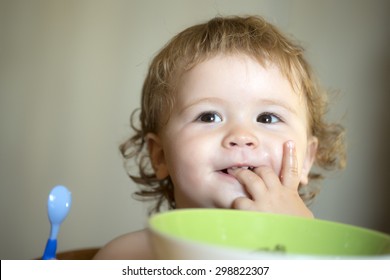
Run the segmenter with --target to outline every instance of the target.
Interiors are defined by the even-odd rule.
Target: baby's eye
[[[222,121],[222,119],[221,117],[218,113],[214,112],[207,112],[203,113],[195,120],[208,123],[213,123],[213,122],[217,123]]]
[[[266,124],[273,124],[281,121],[280,117],[272,113],[266,113],[268,112],[260,114],[257,118],[257,122],[258,122]]]

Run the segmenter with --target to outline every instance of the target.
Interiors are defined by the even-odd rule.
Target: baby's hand
[[[300,181],[295,146],[294,142],[289,141],[284,144],[283,151],[283,158],[281,176],[280,180],[271,167],[267,166],[261,166],[256,168],[252,171],[248,169],[237,169],[228,171],[245,187],[251,198],[243,197],[237,198],[233,203],[233,208],[243,210],[248,210],[286,214],[313,218],[313,214],[304,203],[298,193],[298,187]]]

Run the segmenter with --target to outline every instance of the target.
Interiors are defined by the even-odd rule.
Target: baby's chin
[[[244,197],[245,198],[250,198],[250,195],[247,193],[242,185],[238,183],[234,184],[220,184],[218,188],[211,189],[207,187],[207,191],[203,191],[198,193],[188,193],[184,195],[181,193],[175,193],[176,203],[176,209],[189,208],[214,208],[231,209],[233,204],[236,199]]]
[[[190,208],[207,208],[228,209],[232,209],[233,207],[234,201],[239,198],[249,198],[248,194],[243,191],[226,191],[222,196],[211,198],[208,200],[198,200],[190,202],[183,203],[183,201],[177,203],[176,207],[177,209]]]
[[[248,193],[247,193],[243,190],[232,190],[225,194],[224,199],[221,201],[220,202],[218,206],[217,204],[217,208],[222,208],[229,209],[233,208],[234,201],[239,198],[250,198]]]

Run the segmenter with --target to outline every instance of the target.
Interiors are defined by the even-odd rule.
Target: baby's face
[[[308,133],[307,111],[304,97],[293,90],[289,82],[273,64],[264,68],[257,61],[245,56],[217,56],[198,65],[184,75],[179,85],[176,102],[170,118],[162,133],[149,142],[156,171],[159,178],[170,176],[174,185],[175,199],[178,208],[195,207],[230,208],[234,199],[248,195],[244,187],[231,175],[226,172],[228,168],[270,166],[279,177],[281,173],[283,145],[287,140],[294,140],[296,148],[301,183],[307,183],[308,173],[311,167],[313,155],[307,152],[311,139]]]

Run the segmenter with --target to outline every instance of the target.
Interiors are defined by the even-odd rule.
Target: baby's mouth
[[[234,166],[232,167],[220,170],[220,172],[227,174],[229,174],[229,170],[245,169],[248,170],[252,171],[256,168],[252,166]]]

